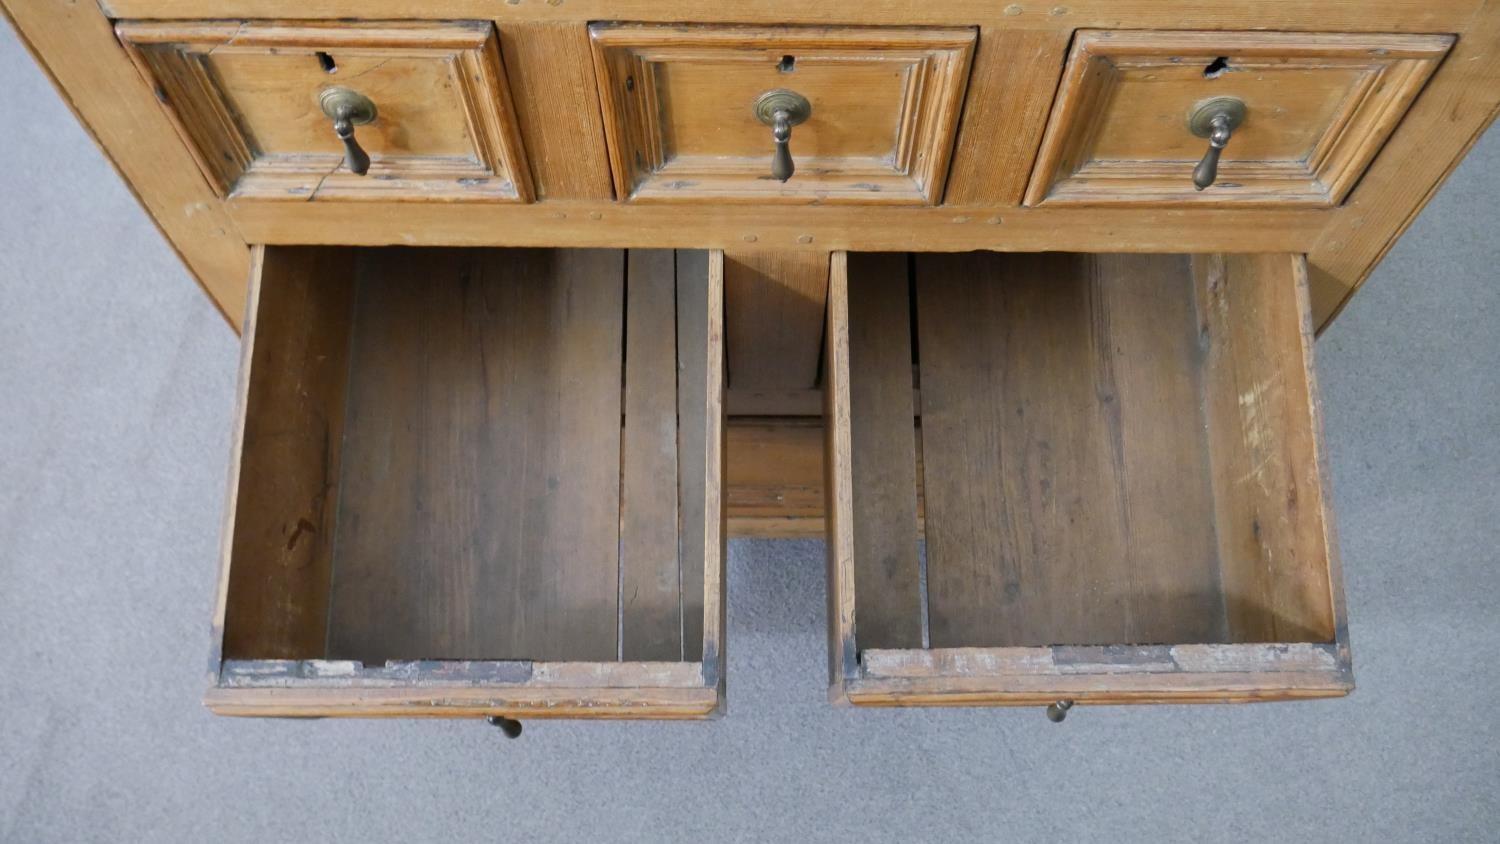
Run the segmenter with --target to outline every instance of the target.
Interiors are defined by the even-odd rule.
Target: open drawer
[[[1328,517],[1304,261],[1292,255],[1191,256],[972,253],[951,255],[834,255],[828,311],[826,393],[832,693],[835,700],[884,705],[1238,701],[1343,695],[1353,688],[1339,565]]]
[[[722,358],[722,253],[655,251],[265,247],[258,250],[244,335],[239,430],[231,475],[209,706],[219,713],[246,715],[491,715],[539,717],[701,717],[719,712],[723,702]]]

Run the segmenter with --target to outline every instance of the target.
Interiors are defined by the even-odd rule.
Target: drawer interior
[[[711,663],[717,661],[722,557],[718,502],[721,350],[708,252],[366,248],[265,248],[248,330],[244,427],[227,542],[222,655],[227,670],[246,662],[336,660],[353,672],[405,663]]]
[[[967,672],[949,659],[961,649],[988,649],[994,691],[1005,691],[1004,674],[1031,671],[1002,656],[1115,661],[1114,673],[1177,673],[1174,646],[1314,643],[1334,650],[1342,613],[1336,558],[1324,506],[1303,267],[1299,257],[968,253],[964,254],[850,254],[842,281],[836,265],[830,299],[831,501],[835,616],[847,620],[834,660],[847,657],[849,675]],[[1256,652],[1285,668],[1288,650],[1274,648]]]

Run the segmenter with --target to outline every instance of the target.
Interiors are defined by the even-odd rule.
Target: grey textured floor
[[[1348,700],[1276,705],[1081,710],[1060,728],[1036,710],[839,712],[824,703],[823,565],[820,544],[733,543],[729,588],[730,717],[708,724],[533,723],[516,743],[475,722],[252,721],[214,718],[198,705],[207,648],[236,359],[236,341],[8,30],[0,33],[0,319],[0,841],[680,840],[860,841],[1317,839],[1500,841],[1500,611],[1500,201],[1500,131],[1483,141],[1317,348],[1346,572],[1358,691]]]

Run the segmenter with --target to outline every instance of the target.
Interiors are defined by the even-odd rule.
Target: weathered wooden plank
[[[1097,647],[965,648],[922,650],[866,650],[863,662],[866,678],[983,677],[1117,675],[1127,673],[1164,674],[1199,673],[1239,673],[1338,670],[1340,663],[1337,647],[1329,644],[1298,643],[1294,644],[1203,644]]]
[[[735,251],[725,254],[726,338],[728,353],[729,381],[736,389],[804,389],[817,384],[828,284],[828,255],[816,252]]]
[[[851,23],[937,26],[989,24],[1014,29],[1070,29],[1080,27],[1193,29],[1263,29],[1269,27],[1299,31],[1437,32],[1459,30],[1479,6],[1479,0],[1387,0],[1377,3],[1354,0],[1285,0],[1277,5],[1274,20],[1268,20],[1264,5],[1248,0],[1204,4],[1195,0],[1074,0],[1065,6],[1041,4],[997,4],[988,0],[951,0],[941,3],[912,4],[909,0],[860,0],[852,5],[844,2],[807,3],[796,0],[768,0],[737,6],[728,15],[721,0],[570,0],[566,3],[525,3],[499,5],[483,0],[426,0],[417,6],[410,0],[367,0],[360,13],[369,19],[440,18],[495,18],[502,26],[513,20],[589,21],[612,20],[672,23],[723,20],[750,23],[843,25]],[[109,0],[101,5],[111,16],[228,18],[235,17],[336,18],[348,12],[345,0]]]
[[[626,276],[625,387],[620,496],[620,579],[621,655],[624,660],[682,660],[683,626],[679,558],[677,370],[678,366],[675,259],[671,250],[631,250],[628,254]]]
[[[616,658],[621,365],[624,257],[616,251],[506,251],[395,250],[364,254],[359,282],[346,440],[328,656],[379,662],[388,659],[466,659],[611,660]]]
[[[1196,329],[1186,262],[1169,258],[1098,260],[1076,255],[989,255],[919,256],[917,278],[931,641],[934,646],[1029,645],[1199,641],[1222,630],[1222,611],[1215,576],[1212,514],[1206,501],[1209,464],[1201,430]]]
[[[1328,539],[1311,374],[1311,341],[1304,259],[1286,255],[1204,256],[1193,261],[1204,325],[1208,338],[1206,424],[1214,462],[1213,481],[1223,585],[1231,641],[1330,642],[1337,633],[1331,579],[1337,552]]]
[[[707,434],[709,422],[708,367],[722,367],[722,360],[708,360],[708,333],[709,253],[685,250],[676,252],[677,380],[678,425],[679,553],[681,564],[682,659],[701,659],[704,633],[704,572]]]
[[[460,685],[438,688],[426,687],[352,690],[336,688],[209,689],[203,702],[218,715],[264,717],[406,717],[478,718],[498,713],[526,719],[577,718],[602,719],[698,719],[714,717],[720,710],[723,694],[716,688],[540,688],[520,687],[512,690]]]
[[[866,651],[863,656],[864,676],[850,683],[849,696],[854,703],[873,706],[1036,705],[1066,699],[1084,703],[1206,703],[1304,699],[1345,695],[1354,688],[1346,648],[1330,644],[1201,644],[1193,645],[1128,647],[970,648],[931,650]]]
[[[502,656],[521,656],[541,660],[608,660],[616,654],[618,535],[619,426],[624,254],[613,250],[555,250],[545,253],[541,272],[515,272],[508,252],[490,251],[484,272],[509,280],[513,286],[532,286],[550,293],[543,312],[547,316],[546,351],[518,350],[511,362],[522,367],[522,384],[535,370],[547,378],[536,401],[548,409],[540,426],[520,429],[534,442],[545,442],[545,453],[527,455],[526,476],[535,483],[517,492],[517,501],[546,501],[536,555],[518,555],[515,571],[519,582],[510,607],[512,638]],[[536,529],[533,522],[522,521],[521,529]]]
[[[1074,577],[1082,561],[1065,556],[1072,547],[1027,547],[1026,524],[1035,511],[1052,521],[1111,517],[1066,495],[1052,496],[1060,461],[1077,460],[1070,450],[1079,446],[1092,453],[1085,417],[1076,417],[1065,407],[1028,406],[1034,395],[1075,395],[1080,389],[1079,349],[1059,343],[1057,360],[1049,358],[1056,341],[1044,332],[1068,328],[1067,319],[1079,320],[1077,299],[1049,293],[1044,282],[1057,280],[1066,292],[1074,258],[1063,255],[1019,256],[918,256],[916,274],[926,513],[930,640],[933,647],[1050,644],[1028,640],[1067,608],[1044,605],[1051,575]],[[1028,413],[1054,437],[1029,450],[1024,427],[1012,434],[1010,425],[1026,426]],[[1060,622],[1076,636],[1079,619],[1070,611]]]
[[[225,688],[332,688],[365,689],[392,688],[405,685],[438,688],[454,685],[500,687],[526,685],[535,688],[651,688],[692,687],[701,685],[700,667],[696,663],[675,661],[568,662],[494,661],[392,661],[374,668],[354,661],[320,660],[226,661],[220,685]]]
[[[849,413],[851,461],[854,585],[857,607],[855,636],[859,648],[921,648],[923,641],[918,548],[916,461],[912,397],[913,363],[912,359],[909,262],[906,253],[859,253],[848,256]]]
[[[998,26],[982,26],[968,88],[967,103],[959,131],[945,201],[954,205],[1018,206],[1021,202],[1051,106],[1071,34],[1071,30],[1014,30]]]
[[[1100,547],[1102,588],[1123,590],[1129,620],[1113,643],[1219,642],[1225,637],[1223,597],[1219,582],[1208,447],[1203,431],[1204,363],[1188,261],[1180,256],[1098,255],[1087,260],[1092,307],[1095,389],[1107,436],[1107,453],[1115,471],[1123,531],[1119,547]]]
[[[252,281],[238,412],[239,435],[232,468],[236,478],[226,510],[226,570],[221,588],[222,655],[227,658],[272,659],[322,657],[329,599],[345,393],[347,385],[354,261],[352,251],[333,248],[271,248],[261,250]]]
[[[586,23],[511,22],[499,28],[502,56],[538,199],[609,199],[613,196]]]
[[[226,206],[240,231],[255,242],[289,244],[512,246],[745,249],[748,242],[761,249],[826,254],[829,250],[934,252],[962,250],[1120,252],[1303,251],[1314,244],[1332,209],[1189,209],[997,208],[993,206],[887,207],[816,206],[780,209],[769,215],[763,207],[719,205],[706,214],[704,207],[603,202],[454,204],[368,201],[357,203],[274,203],[230,199]]]
[[[727,459],[724,435],[725,419],[723,403],[725,346],[724,257],[722,252],[715,250],[708,253],[705,330],[703,336],[705,399],[704,411],[705,427],[703,455],[703,629],[702,664],[705,684],[717,688],[721,709],[727,680],[726,634],[727,630],[727,605],[725,599],[725,586],[727,578],[727,553],[723,493]]]
[[[829,681],[831,701],[843,701],[846,679],[858,676],[859,670],[855,638],[856,600],[854,576],[854,541],[852,453],[850,414],[850,359],[848,255],[838,251],[831,256],[828,280],[828,303],[825,337],[824,402],[824,486],[827,533],[826,541]]]

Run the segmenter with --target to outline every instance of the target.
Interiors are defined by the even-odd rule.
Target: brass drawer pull
[[[1221,153],[1231,138],[1233,130],[1244,122],[1248,109],[1242,100],[1231,97],[1217,97],[1199,103],[1194,109],[1189,119],[1189,127],[1193,134],[1210,140],[1208,149],[1193,171],[1193,182],[1197,190],[1202,191],[1215,182]]]
[[[801,124],[810,117],[812,110],[810,102],[800,94],[787,89],[775,89],[764,93],[758,98],[754,106],[755,116],[761,123],[772,127],[775,147],[772,162],[772,176],[782,182],[788,181],[795,172],[795,165],[789,149],[792,127]]]
[[[364,175],[368,172],[371,161],[368,154],[355,139],[355,126],[372,123],[377,117],[376,105],[368,98],[348,88],[336,87],[324,90],[319,96],[319,105],[324,114],[333,121],[333,129],[345,147],[345,162],[350,170],[357,175]]]

